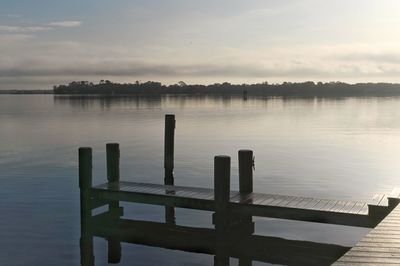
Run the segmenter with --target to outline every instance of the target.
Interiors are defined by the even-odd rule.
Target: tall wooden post
[[[174,144],[175,122],[175,115],[169,114],[168,113],[165,117],[165,125],[164,148],[164,159],[165,177],[164,181],[166,185],[174,185],[173,168],[174,170]]]
[[[120,152],[118,143],[107,143],[106,146],[106,153],[107,173],[107,177],[108,183],[117,182],[120,180],[120,166],[119,168],[120,160]],[[119,240],[115,238],[111,237],[108,240],[108,263],[119,263],[121,258],[121,244]],[[110,201],[109,204],[109,211],[112,225],[115,225],[117,223],[120,216],[120,212],[119,201]]]
[[[174,164],[174,145],[175,123],[175,115],[171,114],[167,114],[165,117],[164,153],[164,167],[165,171],[164,184],[167,185],[174,185],[174,178],[173,174]],[[173,207],[165,207],[165,217],[166,223],[171,224],[175,224],[175,211]]]
[[[231,160],[229,156],[220,155],[214,157],[214,191],[215,213],[215,219],[216,241],[216,255],[214,259],[215,265],[219,266],[224,265],[229,265],[228,242],[227,240],[229,231],[229,219],[230,213],[229,209],[230,191],[230,168]]]
[[[243,196],[253,192],[253,150],[239,150],[238,154],[239,170],[239,191]],[[252,220],[252,215],[242,215],[239,219],[238,230],[239,234],[250,234],[254,233],[254,224]],[[239,258],[239,266],[252,266],[252,261],[248,258]]]
[[[90,222],[92,213],[91,209],[90,194],[90,190],[92,186],[92,149],[88,147],[80,147],[79,150],[79,177],[80,199],[80,208],[81,234],[80,243],[81,261],[81,265],[86,266],[90,266],[94,265],[93,237],[90,231]]]
[[[241,195],[245,196],[253,192],[253,173],[254,159],[252,150],[239,150],[238,154],[239,160],[239,191]],[[243,233],[250,234],[254,233],[254,222],[252,222],[252,216],[247,215],[239,217],[240,223],[240,229],[239,231]]]

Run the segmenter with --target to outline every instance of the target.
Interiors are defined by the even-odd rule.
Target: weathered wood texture
[[[348,265],[400,265],[400,206],[397,206],[392,212],[349,251],[337,261],[337,262],[333,264],[337,266],[342,265],[350,266]]]
[[[373,228],[381,221],[384,216],[368,215],[368,203],[355,201],[344,201],[317,199],[313,198],[279,195],[255,193],[241,193],[237,191],[231,191],[229,203],[230,208],[233,213],[244,214],[255,216],[278,218],[345,225],[368,227]],[[214,196],[214,189],[164,185],[121,181],[115,182],[107,183],[93,187],[91,191],[93,197],[99,200],[117,200],[166,206],[215,211]],[[383,210],[390,211],[388,206],[380,206]]]

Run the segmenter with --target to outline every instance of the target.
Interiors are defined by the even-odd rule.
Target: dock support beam
[[[227,240],[229,232],[229,222],[230,212],[229,208],[230,192],[230,174],[231,160],[229,156],[220,155],[214,157],[214,191],[215,213],[216,246],[216,255],[214,259],[216,266],[229,265],[228,242]]]
[[[80,199],[81,226],[80,250],[82,255],[81,258],[81,265],[88,266],[93,266],[94,264],[93,237],[90,232],[90,222],[92,214],[91,207],[91,201],[90,190],[92,186],[92,149],[88,147],[80,147],[79,150],[79,177]]]
[[[164,184],[167,185],[174,185],[174,178],[173,174],[174,164],[174,145],[175,123],[175,115],[171,114],[167,114],[165,117],[165,124],[164,147],[164,167],[165,171]],[[165,217],[166,223],[171,224],[175,224],[175,211],[173,207],[165,207]]]
[[[119,168],[120,160],[120,151],[118,143],[107,143],[106,146],[106,152],[107,174],[107,179],[109,183],[119,181],[120,179],[120,166]],[[115,238],[108,238],[108,263],[119,263],[121,258],[121,244],[119,240]],[[117,222],[121,215],[121,209],[119,205],[119,201],[110,201],[109,204],[109,210],[111,221],[112,226]]]

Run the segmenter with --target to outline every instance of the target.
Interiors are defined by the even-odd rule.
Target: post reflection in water
[[[214,255],[215,265],[229,265],[229,257],[239,258],[239,266],[252,265],[252,261],[256,261],[289,265],[330,265],[346,252],[350,248],[337,245],[316,243],[306,241],[290,240],[274,237],[254,235],[239,228],[232,229],[220,237],[214,229],[189,227],[155,222],[131,220],[116,218],[103,214],[92,217],[88,229],[82,232],[80,243],[81,247],[81,266],[95,265],[93,245],[93,236],[99,237],[108,241],[108,263],[119,263],[121,256],[121,242],[145,245],[170,249]]]
[[[183,107],[187,105],[193,105],[194,103],[198,105],[205,104],[212,104],[221,103],[225,106],[231,105],[232,101],[241,101],[246,102],[248,98],[244,98],[240,95],[164,95],[54,95],[53,98],[55,104],[60,105],[70,105],[71,107],[83,109],[90,109],[94,107],[98,107],[102,110],[109,110],[117,106],[133,106],[138,109],[141,108],[159,108],[163,105],[170,103],[174,103],[178,106]],[[305,100],[313,101],[313,98],[307,98]],[[252,100],[258,100],[263,98],[256,98]],[[272,98],[264,98],[268,99]]]

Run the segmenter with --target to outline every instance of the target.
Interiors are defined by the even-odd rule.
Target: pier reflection
[[[289,98],[281,97],[268,97],[258,96],[250,97],[246,94],[240,95],[209,95],[205,94],[193,95],[164,95],[53,95],[54,104],[62,106],[66,105],[78,109],[99,109],[105,111],[111,110],[117,107],[126,107],[140,109],[147,108],[159,108],[172,105],[181,108],[197,106],[204,108],[217,106],[230,107],[251,106],[258,105],[265,106],[268,104],[284,104],[296,102],[309,104],[316,101],[320,102],[328,100],[343,100],[343,98],[336,98],[332,97],[328,98],[304,97]]]
[[[91,217],[90,225],[82,233],[80,242],[81,252],[81,266],[95,265],[93,242],[94,237],[102,238],[108,241],[108,263],[119,263],[121,258],[121,242],[192,252],[214,255],[214,265],[229,265],[229,257],[238,258],[240,266],[252,265],[253,261],[287,265],[330,265],[345,253],[350,248],[337,245],[295,240],[289,240],[275,237],[255,235],[248,230],[251,224],[247,227],[242,224],[230,231],[221,238],[217,237],[215,229],[205,228],[198,228],[155,222],[132,220],[117,218],[108,212]]]

